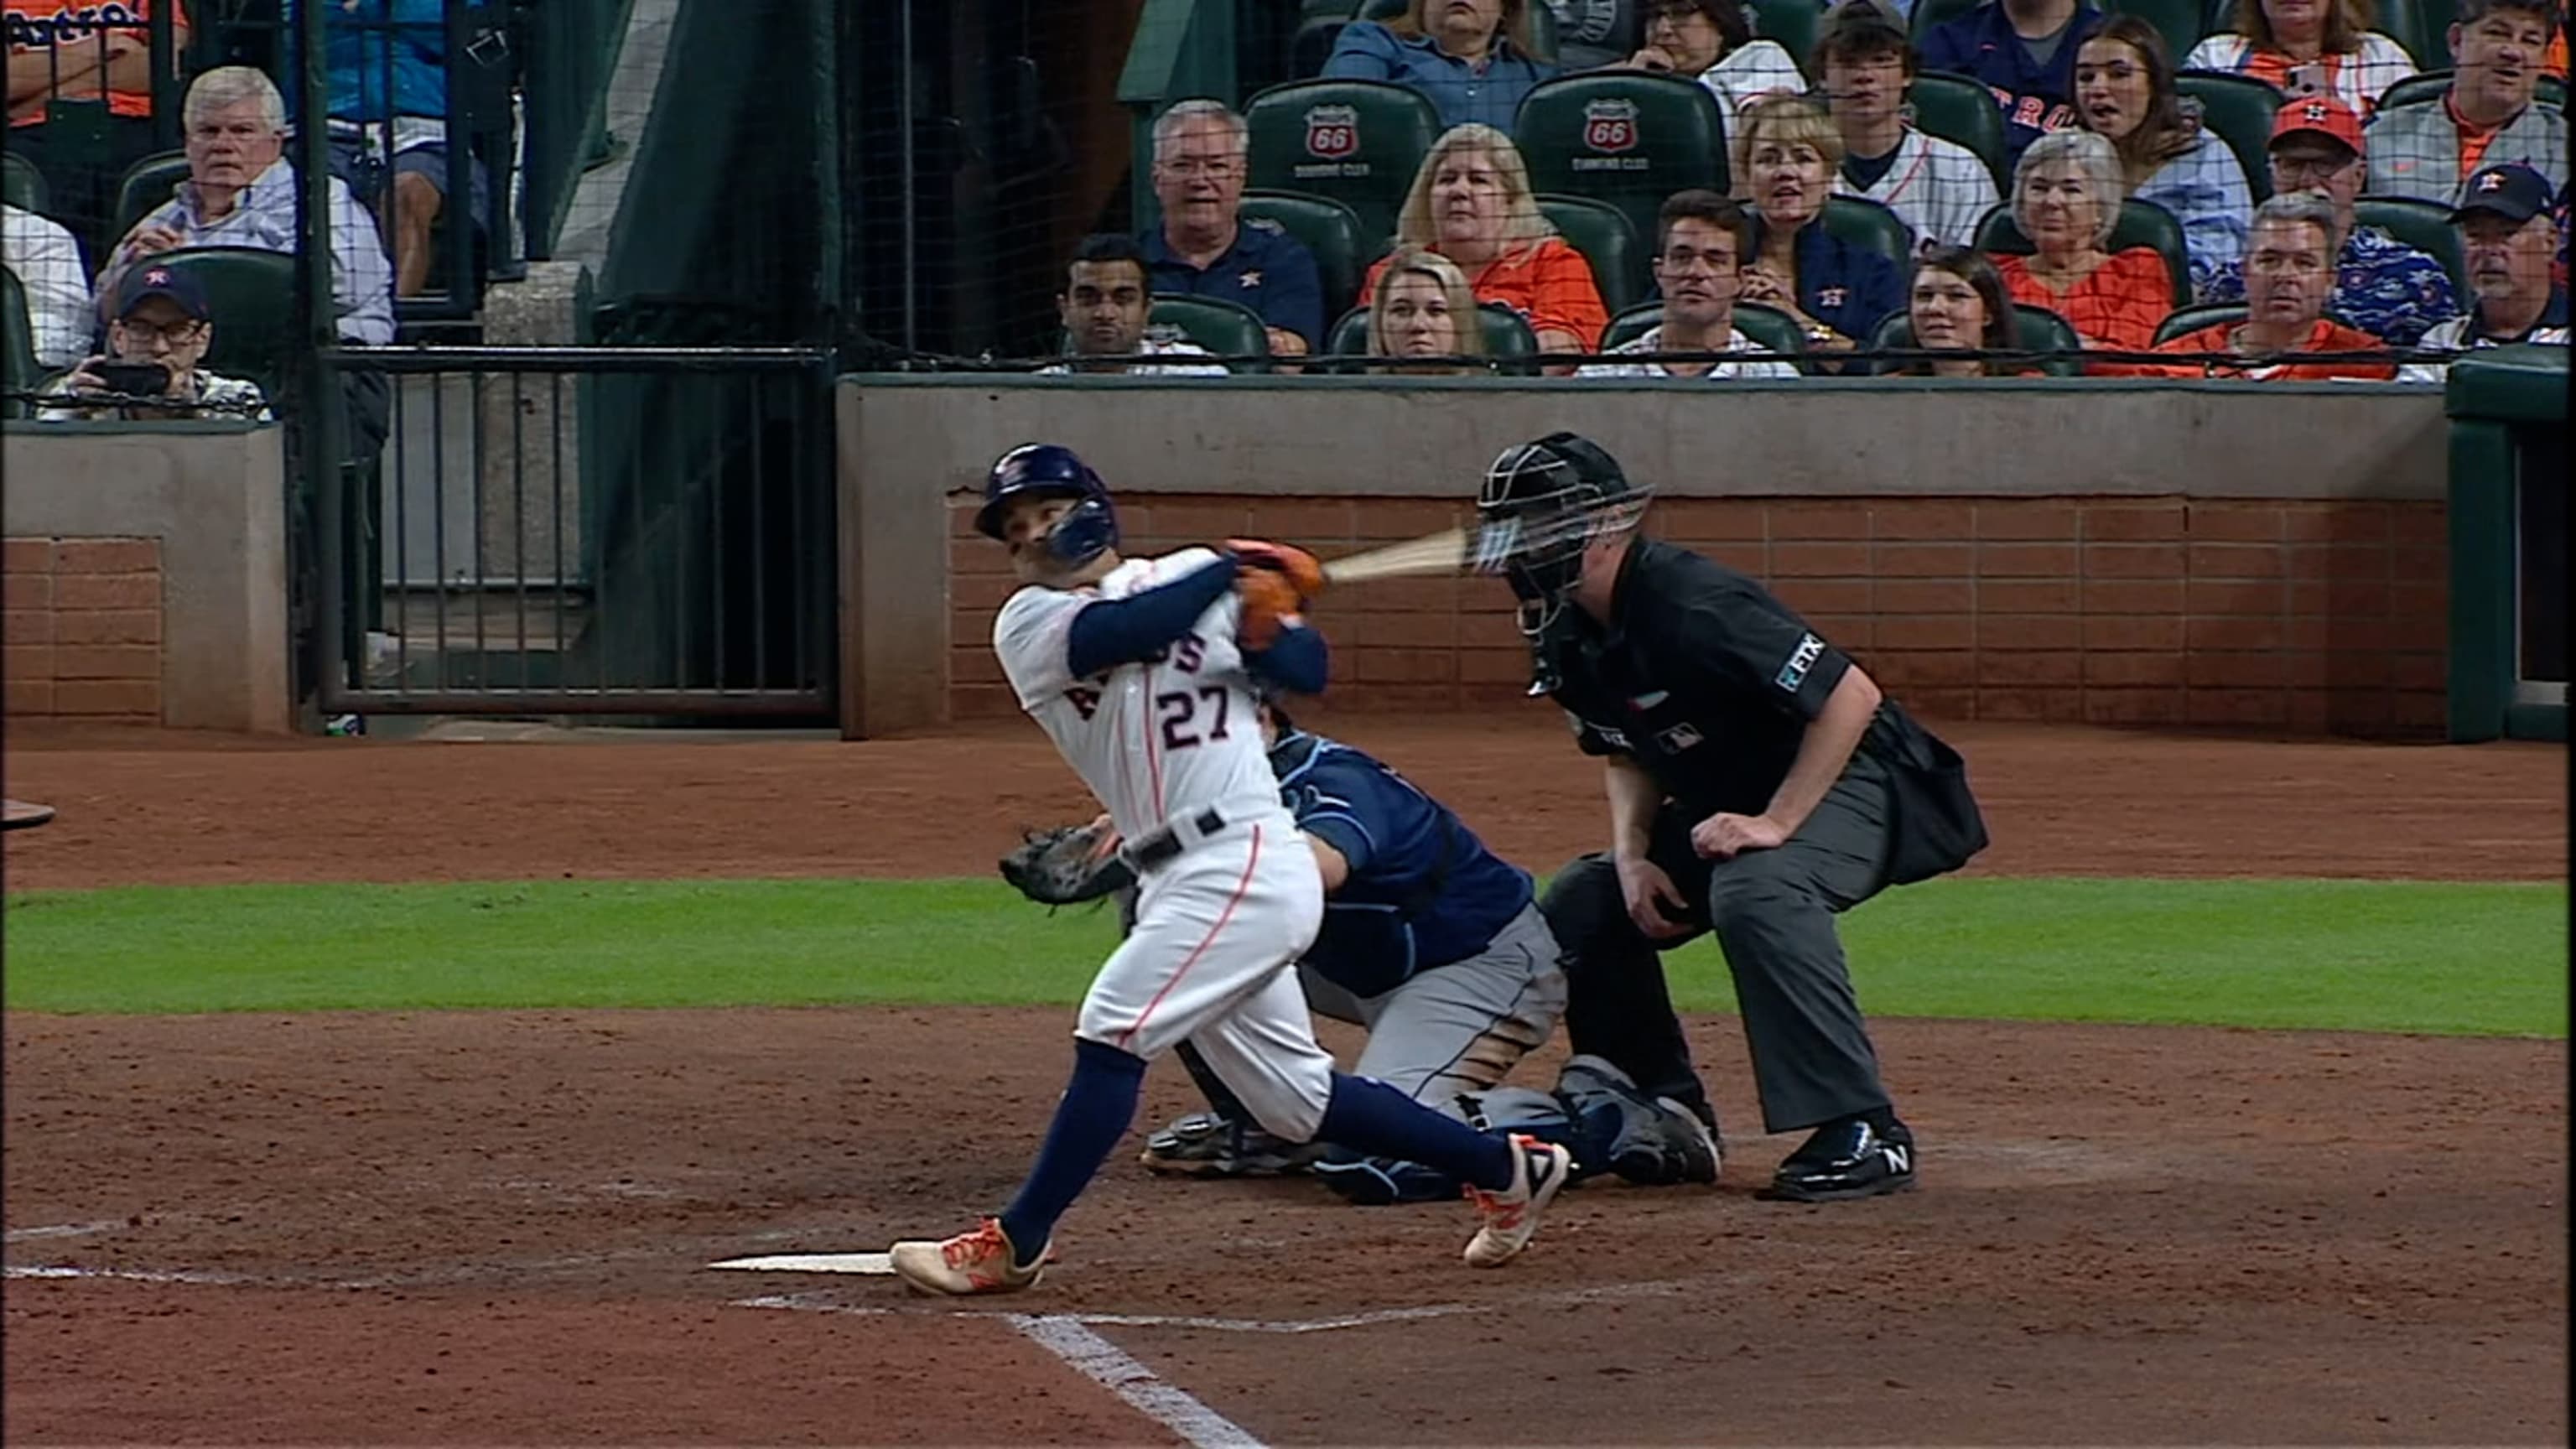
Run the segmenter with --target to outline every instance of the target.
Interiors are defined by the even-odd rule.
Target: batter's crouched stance
[[[1541,906],[1568,955],[1568,1032],[1574,1050],[1608,1060],[1653,1095],[1675,1099],[1716,1122],[1669,999],[1658,953],[1707,932],[1716,934],[1734,982],[1768,1132],[1817,1129],[1778,1169],[1764,1196],[1808,1202],[1863,1197],[1911,1187],[1916,1171],[1914,1139],[1895,1114],[1858,1008],[1832,917],[1883,889],[1958,868],[1987,841],[1958,756],[1904,713],[1856,666],[1748,576],[1634,531],[1647,498],[1600,447],[1569,432],[1505,450],[1488,471],[1478,505],[1488,527],[1519,527],[1525,539],[1505,560],[1537,671],[1532,693],[1548,692],[1570,715],[1582,751],[1604,759],[1613,848],[1575,860],[1556,876]],[[1569,533],[1549,520],[1601,512],[1603,525]]]
[[[953,1294],[1014,1291],[1035,1285],[1048,1261],[1056,1224],[1133,1122],[1147,1061],[1186,1039],[1266,1129],[1300,1142],[1321,1136],[1370,1153],[1432,1164],[1464,1181],[1483,1223],[1464,1251],[1471,1266],[1496,1267],[1522,1251],[1569,1170],[1567,1152],[1527,1137],[1488,1137],[1381,1084],[1339,1074],[1316,1040],[1292,963],[1318,934],[1324,896],[1316,862],[1280,799],[1254,718],[1256,673],[1308,694],[1324,687],[1327,655],[1321,636],[1266,609],[1257,637],[1247,637],[1242,589],[1272,597],[1298,561],[1272,546],[1186,550],[1157,559],[1121,560],[1114,507],[1100,478],[1067,449],[1035,443],[1005,453],[987,477],[978,530],[1006,545],[1021,587],[997,615],[994,648],[1017,695],[1107,810],[1141,882],[1134,930],[1097,972],[1079,1009],[1073,1073],[1029,1177],[1003,1212],[955,1238],[894,1244],[892,1266],[917,1290]]]

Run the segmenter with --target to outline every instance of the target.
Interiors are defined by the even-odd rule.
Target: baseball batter
[[[895,1270],[919,1291],[964,1295],[1031,1288],[1050,1259],[1056,1224],[1132,1123],[1148,1061],[1185,1039],[1266,1129],[1300,1143],[1321,1136],[1368,1153],[1427,1163],[1462,1179],[1482,1222],[1463,1254],[1470,1266],[1496,1267],[1522,1252],[1571,1167],[1566,1149],[1525,1136],[1489,1137],[1369,1078],[1340,1074],[1316,1041],[1292,964],[1318,935],[1324,894],[1315,859],[1277,793],[1255,719],[1257,676],[1307,694],[1323,689],[1328,662],[1323,638],[1277,602],[1283,575],[1317,586],[1321,573],[1308,555],[1255,543],[1124,561],[1111,496],[1099,476],[1067,448],[1033,443],[1006,452],[989,473],[977,529],[1006,546],[1021,587],[995,619],[994,646],[1015,693],[1110,814],[1139,882],[1135,928],[1095,975],[1078,1012],[1073,1072],[1030,1175],[1001,1213],[946,1241],[899,1241],[890,1251]]]

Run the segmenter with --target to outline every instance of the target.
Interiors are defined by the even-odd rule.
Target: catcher
[[[1713,1182],[1720,1162],[1716,1136],[1684,1110],[1646,1098],[1616,1069],[1594,1058],[1570,1062],[1554,1093],[1497,1088],[1516,1063],[1553,1033],[1567,998],[1558,945],[1535,905],[1530,876],[1496,856],[1444,806],[1388,766],[1356,748],[1299,729],[1274,699],[1264,698],[1259,717],[1271,767],[1320,871],[1326,896],[1323,925],[1299,966],[1308,1002],[1318,1013],[1367,1027],[1368,1040],[1353,1070],[1488,1131],[1527,1134],[1571,1148],[1580,1174],[1607,1169],[1638,1183]],[[1265,1131],[1186,1042],[1175,1050],[1212,1105],[1150,1138],[1142,1162],[1157,1173],[1202,1176],[1271,1175],[1311,1169],[1344,1197],[1367,1204],[1456,1197],[1461,1185],[1436,1169],[1317,1143],[1293,1144]],[[1123,909],[1132,904],[1105,820],[1035,835],[1001,865],[1005,879],[1034,899],[1056,904],[1119,893]]]

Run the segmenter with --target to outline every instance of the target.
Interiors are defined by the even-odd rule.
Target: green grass
[[[6,908],[4,999],[9,1009],[117,1013],[918,1003],[1071,1004],[1116,936],[1108,910],[1046,914],[991,882],[810,880],[132,888],[10,895]],[[2567,891],[2563,886],[2352,882],[1962,879],[1893,892],[1844,918],[1863,1004],[1875,1015],[2240,1025],[2565,1037],[2568,1019]],[[1723,959],[1705,941],[1670,957],[1675,1000],[1687,1010],[1733,1010]]]

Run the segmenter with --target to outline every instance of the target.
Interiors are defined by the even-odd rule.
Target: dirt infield
[[[1041,1293],[963,1311],[903,1299],[886,1279],[708,1273],[732,1254],[877,1248],[896,1235],[951,1230],[1010,1190],[1062,1081],[1067,1023],[1056,1011],[740,1011],[6,1019],[6,1414],[11,1443],[2565,1442],[2567,1269],[2566,1043],[1885,1020],[1878,1042],[1924,1152],[1923,1191],[1869,1203],[1806,1209],[1750,1197],[1789,1140],[1755,1136],[1742,1038],[1732,1017],[1693,1023],[1736,1153],[1717,1191],[1578,1190],[1525,1261],[1491,1275],[1458,1266],[1464,1208],[1349,1209],[1303,1183],[1170,1185],[1118,1159],[1064,1227],[1065,1260]],[[10,734],[6,792],[59,807],[54,824],[7,837],[10,887],[259,880],[966,872],[986,869],[1008,831],[1082,806],[1026,727],[873,745],[240,743]],[[2564,878],[2565,751],[2298,744],[1986,726],[1957,728],[1997,835],[1981,872]],[[1590,842],[1598,784],[1546,722],[1355,721],[1350,732],[1453,801],[1505,851],[1544,869]],[[1186,1106],[1180,1073],[1157,1072],[1147,1096],[1156,1119]]]

